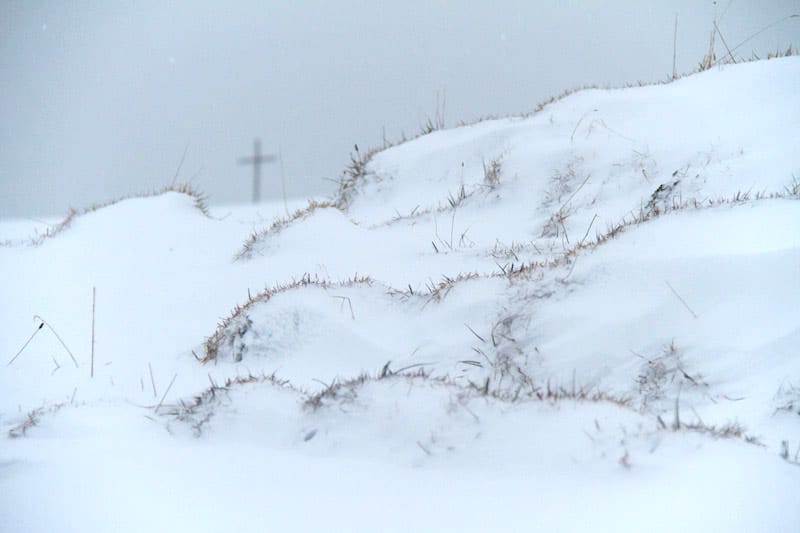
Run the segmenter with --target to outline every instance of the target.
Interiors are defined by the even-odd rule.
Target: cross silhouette
[[[253,202],[257,204],[260,200],[260,170],[261,164],[273,162],[275,159],[274,155],[261,154],[261,146],[260,139],[255,138],[254,143],[253,157],[242,157],[237,160],[240,165],[244,164],[253,166]]]

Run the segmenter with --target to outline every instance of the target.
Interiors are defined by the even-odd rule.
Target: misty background
[[[800,17],[775,22],[800,11],[798,0],[712,2],[693,0],[631,2],[627,0],[540,2],[365,1],[111,2],[104,1],[42,2],[1,0],[0,15],[0,218],[62,215],[70,206],[77,208],[170,184],[185,153],[178,182],[187,181],[208,195],[212,204],[250,202],[253,169],[237,165],[237,158],[252,155],[254,137],[260,137],[264,153],[282,154],[288,196],[298,198],[332,193],[356,143],[365,148],[414,134],[443,108],[446,127],[488,115],[520,114],[564,90],[589,84],[618,86],[629,82],[666,80],[672,73],[674,21],[678,14],[677,72],[692,71],[705,55],[715,15],[726,43],[732,48],[765,29],[736,49],[737,57],[761,56],[800,43]],[[280,165],[271,163],[262,168],[262,200],[281,198]],[[724,54],[724,44],[717,38],[716,53]]]

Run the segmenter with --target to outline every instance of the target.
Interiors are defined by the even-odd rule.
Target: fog
[[[666,80],[672,72],[674,22],[677,13],[677,71],[692,71],[705,54],[715,15],[725,41],[739,59],[800,44],[800,17],[777,21],[800,11],[797,0],[631,2],[627,0],[542,2],[527,1],[461,2],[439,1],[154,2],[37,2],[4,0],[0,8],[0,217],[37,217],[63,214],[66,210],[164,186],[175,180],[190,182],[216,204],[251,200],[252,168],[237,165],[237,158],[251,155],[254,137],[260,137],[264,152],[282,156],[287,193],[292,197],[330,194],[356,143],[363,148],[417,133],[427,120],[442,112],[447,127],[488,115],[519,114],[565,89],[591,84],[618,86],[627,82]],[[280,164],[262,167],[262,199],[280,198]],[[725,54],[724,43],[717,39],[717,55]]]

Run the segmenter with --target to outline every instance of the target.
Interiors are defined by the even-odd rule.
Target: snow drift
[[[0,348],[14,362],[0,370],[0,425],[8,437],[0,441],[0,524],[14,531],[305,529],[327,527],[367,530],[658,530],[793,531],[800,516],[800,358],[800,275],[800,59],[786,58],[718,68],[662,85],[574,93],[527,117],[496,120],[435,132],[378,152],[356,155],[338,198],[317,202],[274,224],[252,209],[198,211],[196,197],[176,192],[124,201],[76,216],[58,235],[25,243],[14,224],[0,224],[4,334]],[[92,327],[95,331],[94,376],[90,378]],[[97,289],[96,316],[91,315],[92,286]]]

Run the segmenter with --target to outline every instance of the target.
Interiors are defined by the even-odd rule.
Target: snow
[[[283,205],[233,206],[202,212],[189,194],[174,192],[125,200],[78,214],[60,232],[40,240],[48,226],[30,221],[0,221],[1,355],[13,363],[0,368],[0,531],[295,531],[320,530],[795,531],[800,515],[800,418],[800,313],[800,207],[797,186],[800,170],[800,58],[786,58],[717,68],[664,85],[574,93],[525,118],[491,120],[423,136],[376,153],[338,208],[321,206],[286,224],[271,224],[286,213]],[[94,377],[90,376],[93,287],[96,291]],[[494,160],[499,180],[486,179]]]

